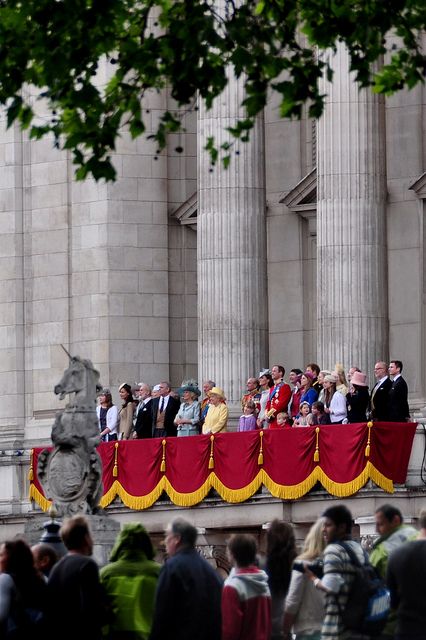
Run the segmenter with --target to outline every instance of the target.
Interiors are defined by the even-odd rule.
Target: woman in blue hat
[[[197,435],[199,434],[200,412],[200,404],[198,400],[201,393],[196,382],[192,381],[184,382],[178,391],[183,400],[174,421],[177,427],[177,436],[186,436]]]

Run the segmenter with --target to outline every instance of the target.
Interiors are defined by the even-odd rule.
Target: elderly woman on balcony
[[[203,426],[203,434],[215,434],[227,430],[227,423],[229,410],[226,404],[225,398],[223,390],[218,387],[213,387],[209,393],[209,406]]]
[[[176,416],[174,422],[177,427],[177,436],[187,436],[198,435],[199,431],[200,415],[200,403],[197,401],[201,393],[195,381],[192,380],[188,381],[184,381],[178,391],[183,400]]]

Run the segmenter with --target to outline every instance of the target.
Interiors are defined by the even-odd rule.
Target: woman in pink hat
[[[357,423],[366,421],[366,413],[369,401],[369,394],[366,374],[356,371],[352,374],[351,383],[351,390],[346,394],[347,410],[347,418],[349,423]]]

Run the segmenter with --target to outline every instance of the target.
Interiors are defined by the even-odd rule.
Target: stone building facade
[[[61,343],[72,353],[92,360],[101,373],[101,383],[112,388],[116,400],[120,383],[169,379],[176,388],[184,378],[214,379],[236,407],[248,376],[273,363],[283,363],[289,369],[315,360],[326,369],[341,361],[346,368],[356,364],[372,377],[374,361],[391,357],[403,360],[413,414],[421,416],[426,403],[426,206],[426,88],[421,85],[385,99],[357,89],[348,71],[346,52],[341,47],[334,58],[335,82],[323,87],[328,94],[324,115],[318,123],[305,116],[298,122],[280,119],[277,98],[273,94],[248,143],[235,146],[230,168],[211,167],[204,146],[210,134],[222,143],[225,128],[237,115],[243,87],[234,79],[209,113],[203,107],[183,115],[184,132],[170,136],[166,150],[159,155],[154,145],[142,138],[133,142],[124,130],[114,155],[116,183],[75,182],[70,155],[53,148],[51,140],[32,141],[17,126],[6,130],[4,117],[0,127],[0,448],[6,452],[0,474],[7,478],[0,497],[1,512],[20,511],[23,498],[20,471],[9,475],[8,452],[25,450],[48,439],[54,413],[61,406],[52,391],[67,362]],[[148,133],[154,129],[160,113],[173,106],[165,92],[153,95],[145,106]]]

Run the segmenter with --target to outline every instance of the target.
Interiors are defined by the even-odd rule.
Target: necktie
[[[162,413],[164,409],[164,397],[161,397],[160,408],[160,413]]]

